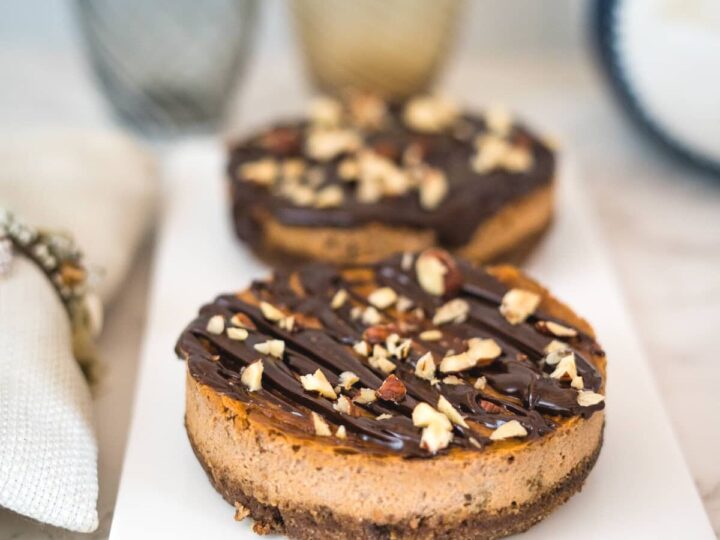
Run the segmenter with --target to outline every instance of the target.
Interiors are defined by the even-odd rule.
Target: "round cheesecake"
[[[307,119],[280,123],[231,146],[228,168],[233,220],[238,236],[258,252],[274,259],[309,259],[340,263],[371,262],[399,251],[417,251],[438,245],[479,263],[524,254],[548,226],[552,218],[555,160],[552,148],[502,109],[492,108],[482,114],[462,113],[454,104],[438,97],[420,96],[401,103],[387,103],[374,96],[353,94],[341,102],[324,97],[313,104]]]
[[[187,361],[186,426],[190,443],[213,485],[236,510],[236,519],[252,517],[257,533],[277,532],[296,538],[376,539],[381,538],[496,538],[528,529],[579,490],[596,461],[602,444],[604,421],[605,357],[588,323],[515,268],[506,266],[479,268],[435,248],[416,254],[397,255],[376,263],[339,266],[315,262],[252,284],[246,291],[222,296],[203,307],[178,340],[176,352]]]

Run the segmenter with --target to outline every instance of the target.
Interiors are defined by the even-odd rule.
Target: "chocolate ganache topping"
[[[292,273],[278,273],[269,281],[255,281],[245,292],[221,296],[201,309],[199,315],[183,332],[176,346],[177,355],[187,360],[189,373],[196,381],[246,405],[255,416],[287,432],[301,436],[325,438],[348,451],[399,454],[406,457],[429,457],[456,447],[481,450],[504,439],[536,439],[553,431],[568,417],[588,417],[604,407],[603,386],[604,354],[592,336],[542,311],[543,292],[509,287],[492,275],[510,267],[486,270],[469,265],[436,248],[417,255],[398,255],[376,264],[339,267],[321,263],[311,263]]]
[[[424,96],[401,103],[388,104],[373,96],[355,95],[341,103],[327,98],[315,102],[308,120],[279,124],[232,147],[228,167],[235,225],[239,236],[253,245],[261,240],[263,219],[271,218],[290,226],[350,228],[375,223],[435,231],[439,244],[451,248],[460,247],[468,242],[479,225],[506,205],[551,183],[555,168],[553,151],[524,126],[516,124],[504,110],[491,109],[480,115],[462,113],[452,104],[439,98]]]

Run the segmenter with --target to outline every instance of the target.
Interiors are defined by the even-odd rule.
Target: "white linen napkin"
[[[68,315],[50,281],[32,261],[16,254],[8,274],[0,279],[0,505],[44,523],[86,533],[97,529],[97,446],[92,423],[90,390],[72,353],[71,331]],[[156,188],[154,164],[147,154],[125,136],[107,132],[57,130],[0,136],[0,203],[27,224],[70,232],[85,255],[85,264],[90,268],[101,268],[102,278],[96,289],[106,303],[117,291],[133,255],[150,222]]]

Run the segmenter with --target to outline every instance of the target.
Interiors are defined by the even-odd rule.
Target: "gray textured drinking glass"
[[[255,0],[77,0],[78,16],[92,66],[103,90],[117,116],[136,130],[148,135],[163,136],[211,130],[220,124],[226,107],[245,64],[253,37],[258,5]]]

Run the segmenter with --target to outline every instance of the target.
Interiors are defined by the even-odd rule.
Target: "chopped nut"
[[[542,332],[548,334],[558,337],[574,337],[578,335],[578,333],[576,329],[551,321],[538,321],[536,324],[536,328]]]
[[[570,347],[565,343],[558,340],[553,340],[545,346],[544,352],[547,354],[554,352],[558,352],[559,351],[568,349]]]
[[[577,376],[572,379],[570,386],[573,388],[581,390],[584,388],[584,381],[582,377],[583,376]]]
[[[536,310],[540,303],[541,297],[537,294],[526,290],[514,288],[508,291],[503,297],[501,305],[499,309],[501,313],[510,324],[515,325],[523,322]]]
[[[282,164],[282,175],[285,179],[292,180],[296,180],[301,178],[305,171],[306,167],[305,162],[301,159],[294,158],[285,160]]]
[[[365,308],[362,314],[362,322],[367,325],[377,325],[382,321],[382,317],[378,311],[373,306],[369,306]]]
[[[503,440],[508,438],[521,437],[527,436],[527,431],[523,425],[516,420],[512,420],[501,425],[492,432],[490,439],[494,441]]]
[[[251,392],[260,390],[262,387],[263,361],[259,359],[243,369],[241,379],[242,384]]]
[[[405,359],[408,355],[412,346],[412,340],[408,339],[404,339],[394,344],[390,350],[389,348],[390,353],[397,358],[401,359]]]
[[[229,339],[240,341],[244,341],[248,336],[249,334],[247,330],[242,328],[229,327],[231,328],[227,328],[226,332]]]
[[[568,379],[572,381],[577,375],[577,371],[574,354],[571,352],[562,356],[554,371],[550,375],[550,377],[561,380],[562,379]],[[558,353],[550,353],[553,354],[560,354]]]
[[[405,271],[409,271],[412,267],[414,258],[413,254],[409,252],[404,252],[402,256],[401,263],[401,269]]]
[[[424,341],[428,341],[430,342],[435,341],[439,341],[443,336],[442,331],[434,329],[432,330],[428,330],[423,332],[419,334],[419,338]]]
[[[281,340],[272,339],[264,342],[260,343],[254,345],[254,349],[261,353],[270,355],[282,359],[285,347],[285,342]]]
[[[382,182],[378,179],[373,177],[361,177],[356,192],[356,197],[359,202],[366,204],[374,204],[382,198],[383,192]]]
[[[503,412],[503,408],[495,403],[484,399],[480,399],[479,402],[480,407],[486,412],[492,414],[498,414]]]
[[[271,321],[276,322],[281,320],[285,315],[284,313],[275,307],[271,304],[267,302],[261,301],[259,305],[262,313],[265,318]]]
[[[469,305],[464,299],[457,298],[448,302],[436,310],[433,320],[433,324],[438,325],[449,323],[461,323],[466,320],[469,309]]]
[[[372,344],[385,343],[393,332],[394,334],[394,326],[390,325],[375,325],[365,329],[363,333],[363,338],[367,341]]]
[[[348,103],[353,120],[361,127],[367,129],[378,129],[383,125],[387,109],[385,102],[377,96],[366,93],[360,93],[352,97]]]
[[[374,306],[380,309],[386,309],[395,303],[397,299],[397,294],[391,287],[383,287],[375,290],[368,297],[368,301]]]
[[[390,373],[396,369],[396,364],[386,358],[378,356],[372,356],[367,360],[370,366],[383,372],[384,373]]]
[[[353,345],[353,349],[359,354],[366,357],[370,354],[369,348],[367,342],[363,341],[359,341],[361,342],[358,342]]]
[[[246,314],[242,313],[237,313],[231,317],[230,322],[232,325],[250,330],[256,330],[256,326],[252,321]]]
[[[363,309],[359,306],[353,306],[351,309],[350,314],[352,319],[355,320],[361,318],[363,313]]]
[[[444,357],[440,363],[439,370],[444,373],[460,372],[475,367],[477,361],[469,356],[468,353],[464,352],[459,354],[451,355]]]
[[[415,375],[420,378],[427,380],[431,380],[434,378],[436,369],[435,363],[432,354],[429,352],[427,352],[418,360],[415,369]]]
[[[452,425],[448,417],[435,409],[427,403],[421,402],[414,409],[412,415],[413,424],[417,427],[422,427],[421,447],[422,447],[433,453],[448,446],[452,439]]]
[[[440,170],[428,168],[422,176],[420,180],[419,189],[420,203],[422,208],[426,210],[435,210],[445,198],[448,191],[448,183],[445,174]]]
[[[487,380],[485,376],[481,376],[476,380],[474,384],[474,388],[479,390],[483,390],[486,388],[487,384]]]
[[[319,161],[328,161],[343,153],[352,152],[358,149],[361,144],[361,140],[359,136],[355,131],[344,129],[312,129],[308,135],[306,142],[306,151],[308,156]]]
[[[528,149],[520,146],[514,146],[509,148],[504,157],[503,161],[503,165],[505,169],[511,172],[523,172],[527,171],[531,168],[533,161],[532,155]]]
[[[331,128],[337,127],[341,123],[342,117],[342,106],[337,100],[323,96],[313,100],[310,107],[310,116],[312,123],[320,127]]]
[[[434,247],[423,252],[419,255],[415,264],[417,279],[423,289],[430,294],[437,296],[448,295],[455,295],[462,285],[463,278],[453,258],[445,251]]]
[[[388,401],[399,402],[403,400],[407,392],[406,388],[403,382],[394,375],[389,375],[383,382],[377,391],[377,396],[384,401]]]
[[[438,402],[437,409],[448,417],[450,421],[454,424],[467,428],[469,427],[463,417],[452,405],[445,397],[441,395]]]
[[[593,406],[599,404],[605,400],[605,396],[591,391],[579,390],[577,398],[577,402],[580,406],[587,407]]]
[[[399,313],[404,313],[410,310],[413,306],[413,301],[405,296],[399,296],[396,302],[396,308]]]
[[[569,348],[565,347],[564,348],[553,351],[547,354],[544,359],[545,364],[552,366],[558,365],[564,357],[573,355],[573,352]]]
[[[347,438],[347,434],[346,429],[344,425],[342,425],[338,427],[336,431],[335,436],[340,439],[345,439]]]
[[[216,335],[221,335],[224,331],[225,327],[225,323],[224,319],[222,315],[213,315],[208,321],[206,328],[207,332]]]
[[[295,326],[295,316],[288,316],[284,317],[278,321],[278,325],[280,328],[289,332],[292,332]]]
[[[393,418],[393,416],[389,414],[385,413],[383,413],[374,419],[379,421]]]
[[[300,377],[301,384],[305,390],[318,392],[321,395],[330,399],[337,399],[337,394],[321,369],[317,369],[313,374],[307,374]]]
[[[332,298],[331,303],[331,308],[336,310],[343,306],[345,302],[346,302],[348,298],[348,292],[344,289],[339,289]]]
[[[382,358],[386,358],[389,356],[389,352],[382,346],[378,344],[373,345],[372,355],[373,357]]]
[[[446,377],[440,381],[444,384],[455,385],[460,385],[465,384],[465,381],[461,378],[454,375],[451,375]]]
[[[322,416],[317,413],[313,411],[311,414],[314,428],[317,435],[322,436],[331,436],[332,434],[329,426]]]
[[[503,166],[505,157],[511,147],[506,140],[495,135],[484,134],[476,138],[477,153],[472,157],[471,166],[474,172],[481,174],[487,173],[492,170]]]
[[[363,404],[369,404],[373,402],[377,399],[376,391],[372,389],[363,387],[359,389],[359,394],[352,400],[356,403]]]
[[[362,198],[372,196],[378,199],[382,196],[397,196],[405,194],[411,188],[407,173],[401,169],[391,160],[373,151],[366,151],[361,153],[358,159],[360,171],[358,190],[369,189],[368,193],[357,193],[358,197],[364,202],[375,202]],[[379,189],[379,193],[374,192]]]
[[[350,371],[344,371],[339,376],[339,386],[344,389],[348,390],[361,379],[354,373]]]
[[[407,103],[403,112],[403,118],[405,122],[410,128],[420,132],[435,133],[442,131],[450,127],[455,121],[458,115],[458,110],[456,106],[450,102],[438,96],[423,96],[414,98]]]
[[[439,424],[447,430],[452,430],[452,425],[448,417],[434,408],[426,402],[419,402],[413,410],[412,417],[413,425],[417,427],[426,427],[432,424]]]
[[[243,164],[240,168],[240,175],[243,179],[260,185],[267,186],[272,185],[278,175],[279,170],[278,163],[273,159],[269,158],[265,158],[260,160]]]
[[[331,185],[322,189],[316,194],[314,203],[316,208],[322,209],[338,207],[342,205],[344,198],[343,190],[339,186]]]
[[[494,360],[502,354],[502,350],[496,342],[492,339],[471,338],[468,342],[469,347],[467,353],[469,357],[477,362],[489,360]]]
[[[345,181],[350,181],[355,180],[359,177],[360,173],[360,169],[358,164],[356,160],[350,158],[346,158],[338,164],[337,173],[340,178]]]
[[[447,430],[438,424],[430,424],[429,426],[423,429],[421,439],[421,447],[433,454],[449,445],[453,437],[452,431]]]
[[[489,131],[501,137],[507,137],[510,133],[513,124],[513,120],[511,115],[507,109],[501,106],[495,106],[488,109],[485,114],[485,123]]]
[[[345,396],[341,395],[333,405],[333,409],[344,414],[350,415],[352,410],[352,405],[349,399]]]
[[[480,442],[475,438],[473,437],[469,437],[469,442],[475,447],[480,449],[482,446]]]

